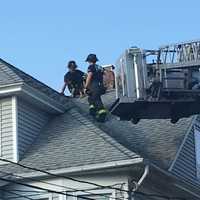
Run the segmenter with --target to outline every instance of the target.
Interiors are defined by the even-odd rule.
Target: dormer
[[[65,97],[61,95],[57,92],[34,78],[15,67],[4,61],[5,60],[0,59],[0,157],[16,162],[20,160],[49,120],[50,120],[53,115],[57,115],[65,112],[65,111],[69,105]]]

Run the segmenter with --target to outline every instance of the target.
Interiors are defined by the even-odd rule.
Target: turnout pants
[[[89,109],[90,115],[94,116],[95,117],[97,121],[101,122],[105,122],[106,117],[107,113],[106,109],[105,109],[103,104],[102,101],[101,97],[102,93],[102,89],[99,85],[95,86],[97,85],[92,85],[89,91],[89,92],[88,96],[89,95],[88,99],[89,105]]]
[[[88,101],[89,103],[90,108],[94,108],[96,111],[97,112],[102,109],[104,109],[104,106],[101,99],[102,92],[100,87],[97,87],[93,86],[89,91]]]

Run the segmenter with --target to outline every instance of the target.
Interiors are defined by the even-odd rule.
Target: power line
[[[27,184],[25,183],[19,182],[15,180],[12,180],[0,177],[0,180],[7,182],[8,182],[20,185],[27,187],[33,188],[39,190],[48,191],[46,192],[52,193],[64,195],[67,196],[76,197],[78,196],[70,194],[63,192],[57,191],[49,189],[48,189],[41,187],[36,186]],[[87,197],[82,197],[83,199],[90,200],[94,200],[94,199]]]
[[[82,190],[77,190],[74,188],[69,187],[56,184],[47,182],[45,181],[40,180],[39,182],[38,180],[38,182],[53,186],[60,187],[65,189],[69,189],[73,191],[80,191]],[[0,173],[3,173],[7,175],[14,176],[20,178],[27,179],[28,180],[35,181],[35,179],[34,178],[26,177],[18,175],[12,173],[8,173],[3,171],[0,171]]]
[[[17,193],[3,189],[4,188],[0,188],[0,190],[9,194],[11,194],[17,196],[19,198],[25,198],[29,200],[34,200],[34,199],[29,197],[26,195],[21,195]],[[10,197],[5,200],[17,198],[15,197]]]
[[[6,159],[0,158],[1,161],[13,164],[21,167],[27,169],[34,171],[40,172],[48,175],[51,176],[59,178],[63,178],[77,182],[81,183],[86,184],[92,185],[100,188],[106,188],[113,189],[123,192],[127,192],[127,193],[130,191],[114,187],[107,185],[109,186],[104,186],[99,184],[87,181],[85,181],[74,178],[62,175],[51,173],[47,171],[35,168],[20,164],[21,163],[16,163],[12,161]]]
[[[26,198],[27,197],[32,199],[35,200],[35,197],[41,197],[41,195],[43,195],[43,194],[43,193],[42,193],[34,194],[21,195],[18,193],[14,193],[19,196],[17,197],[6,197],[6,200],[9,200],[14,198],[15,199],[22,198],[20,197]],[[46,194],[50,194],[49,193],[45,193],[44,194]],[[43,197],[45,196],[42,196],[42,198]]]
[[[28,169],[35,171],[36,171],[47,174],[51,176],[62,178],[64,178],[81,183],[93,185],[97,186],[99,188],[105,188],[114,189],[123,192],[125,192],[129,193],[130,191],[114,187],[110,186],[111,185],[105,186],[101,185],[96,183],[85,181],[80,180],[66,176],[57,175],[46,171],[45,170],[41,170],[36,168],[34,168],[17,163],[15,163],[15,162],[0,158],[1,161],[8,162],[12,164],[14,164],[22,167]],[[181,200],[186,200],[185,198],[179,197],[170,197],[161,195],[153,194],[148,194],[136,191],[133,193],[140,195],[151,197],[155,197],[162,198],[169,200],[176,200],[174,199]],[[69,196],[73,196],[77,197],[75,195],[71,195]],[[81,197],[84,198],[89,199],[86,197]],[[47,191],[49,190],[44,189]],[[0,179],[2,179],[1,177]],[[55,191],[54,193],[56,193]],[[98,195],[100,195],[99,193]]]
[[[73,191],[66,191],[69,192],[84,192],[91,195],[95,195],[97,194],[88,191],[88,190],[92,191],[90,190],[94,190],[94,187],[93,189],[88,189],[78,190],[74,188],[69,187],[56,184],[50,183],[43,181],[39,180],[41,181],[38,181],[38,182],[47,184],[48,186],[48,184],[52,186],[60,187],[65,189],[69,189]],[[24,177],[19,175],[15,175],[11,173],[3,172],[5,171],[0,171],[0,173],[4,173],[4,174],[12,176],[16,178],[16,177],[25,179],[33,181],[35,181],[35,179],[31,178]],[[99,194],[99,196],[102,196],[113,199],[115,200],[116,198],[108,196],[108,195],[103,194]],[[95,188],[97,190],[100,188]],[[120,197],[119,199],[121,199]]]
[[[43,195],[42,196],[50,193],[47,192],[39,191],[30,190],[32,191],[28,190],[18,190],[12,189],[12,192],[18,192],[14,194],[16,194],[20,195],[20,193],[24,193],[22,194],[27,193],[29,193],[23,196],[29,197],[31,198],[32,197],[39,196]],[[13,199],[13,197],[7,197],[6,200]],[[21,198],[19,197],[14,197],[17,198]],[[9,190],[4,190],[7,191]],[[35,200],[35,198],[33,199]]]

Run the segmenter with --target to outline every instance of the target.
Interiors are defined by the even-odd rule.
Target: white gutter
[[[48,95],[43,94],[35,89],[25,84],[22,89],[22,93],[23,92],[29,96],[44,104],[48,106],[54,110],[61,113],[64,113],[65,109],[66,108],[55,100],[53,100],[47,96]]]
[[[98,170],[103,170],[111,168],[124,167],[137,164],[143,163],[143,158],[134,158],[136,159],[131,159],[119,161],[109,162],[97,164],[86,165],[82,166],[65,168],[54,170],[50,170],[47,172],[57,175],[65,174],[76,173],[91,171]],[[17,173],[19,174],[13,174],[16,175],[22,176],[25,178],[29,178],[29,177],[33,178],[35,177],[40,178],[38,177],[50,176],[41,172],[33,171],[35,172],[25,173],[21,173],[23,174]]]
[[[22,83],[24,82],[20,82],[15,84],[1,85],[0,88],[0,96],[15,95],[21,93],[19,94],[25,93],[23,94],[27,95],[32,98],[40,102],[55,111],[60,113],[64,113],[65,109],[66,111],[66,106],[59,103],[55,100],[54,100],[41,92],[31,87],[26,84]]]
[[[140,179],[137,184],[139,188],[141,186],[144,180],[147,176],[149,173],[149,165],[146,165],[145,168],[144,172],[141,178]]]
[[[132,181],[130,181],[134,184],[135,188],[132,189],[132,191],[133,193],[137,191],[142,184],[143,182],[146,178],[149,173],[149,165],[146,165],[144,171],[143,175],[141,177],[138,182]]]
[[[23,83],[15,83],[17,84],[12,84],[4,85],[2,86],[1,84],[0,89],[0,95],[7,95],[11,93],[11,94],[14,93],[18,92],[22,90],[22,87]]]

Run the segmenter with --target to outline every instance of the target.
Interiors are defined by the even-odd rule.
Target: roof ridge
[[[35,81],[36,81],[46,87],[52,90],[60,95],[60,93],[46,84],[30,75],[30,74],[27,73],[17,67],[16,67],[13,65],[0,58],[0,61],[4,63],[8,66],[9,66],[9,67],[21,80],[25,81],[23,76],[22,78],[18,73],[19,72],[28,77],[29,77]]]
[[[2,67],[0,67],[1,72],[2,71],[9,76],[11,75]],[[9,68],[15,75],[16,76],[18,76],[16,77],[22,81],[24,80],[19,76],[19,75],[14,72],[13,71],[13,70]],[[3,65],[3,63],[7,65],[11,65],[5,61],[4,60],[0,58],[0,61]]]
[[[28,74],[22,70],[16,67],[0,58],[0,64],[1,62],[3,66],[1,67],[8,68],[9,71],[10,69],[10,73],[12,73],[16,76],[17,76],[19,80],[15,81],[13,81],[15,83],[20,80],[22,82],[44,94],[49,97],[55,100],[56,101],[60,102],[61,104],[65,104],[66,100],[67,100],[66,96],[62,95],[56,90],[52,88],[46,84],[40,81],[32,76]],[[12,81],[12,80],[10,81],[11,83]]]
[[[73,108],[73,111],[72,109],[67,112],[79,121],[79,122],[84,124],[86,126],[92,131],[96,134],[102,138],[108,143],[114,147],[125,155],[131,158],[131,159],[136,158],[136,154],[137,156],[137,158],[141,156],[130,150],[121,144],[119,143],[113,138],[109,135],[104,132],[101,128],[97,126],[93,123],[80,112],[79,111],[76,105],[76,109]],[[98,129],[98,134],[97,132]]]

